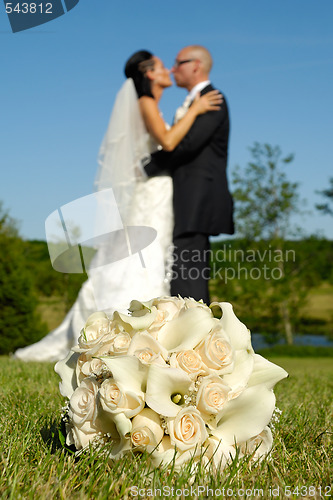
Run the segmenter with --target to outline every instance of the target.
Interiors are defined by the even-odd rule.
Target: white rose
[[[164,436],[164,432],[162,428],[159,415],[151,409],[146,408],[133,418],[132,423],[131,441],[134,448],[143,451],[146,449],[150,451],[158,446]]]
[[[77,361],[76,370],[76,374],[79,384],[85,378],[91,376],[92,374],[96,375],[100,375],[102,373],[104,364],[100,359],[94,358],[86,353],[82,353],[79,357]]]
[[[130,335],[126,332],[121,330],[116,333],[113,329],[112,332],[108,334],[101,338],[99,343],[95,347],[95,348],[85,352],[93,356],[123,355],[126,354],[131,341]]]
[[[69,431],[67,435],[66,441],[68,445],[75,444],[75,446],[78,450],[87,446],[96,436],[100,429],[98,428],[96,420],[98,411],[97,409],[96,398],[98,392],[99,386],[94,378],[87,378],[82,381],[80,386],[74,391],[70,399],[68,415],[71,423],[69,427]]]
[[[196,401],[196,405],[205,420],[208,420],[211,425],[213,421],[210,417],[213,415],[216,416],[214,420],[216,423],[216,417],[219,415],[228,399],[228,394],[230,391],[230,387],[223,383],[222,379],[214,374],[203,378],[198,390]]]
[[[218,472],[223,470],[225,466],[229,463],[235,458],[236,454],[236,450],[233,446],[227,445],[221,440],[211,435],[205,444],[205,456],[209,461],[209,465],[211,464],[214,472]]]
[[[161,297],[153,300],[152,303],[157,309],[159,311],[164,313],[164,318],[169,321],[177,317],[180,311],[185,303],[185,299],[178,297]]]
[[[227,339],[228,339],[224,331],[218,326],[212,330],[208,336],[194,349],[199,353],[205,365],[209,371],[221,374],[231,372],[233,368],[233,352],[230,344]]]
[[[90,326],[95,325],[100,327],[101,332],[106,333],[109,331],[110,325],[110,319],[105,312],[99,311],[101,312],[96,312],[90,315],[87,320],[85,326],[85,327],[89,327]]]
[[[75,349],[81,352],[90,350],[94,349],[101,344],[102,340],[110,331],[110,320],[106,314],[102,312],[98,312],[89,316],[84,328],[82,329],[81,334],[78,340],[79,348]]]
[[[166,360],[168,356],[168,351],[152,337],[152,336],[145,332],[139,332],[134,335],[131,341],[127,354],[130,356],[135,356],[143,363],[147,365],[154,363],[158,363],[164,365]]]
[[[177,353],[173,353],[170,358],[170,365],[176,368],[180,368],[190,375],[191,378],[195,378],[200,375],[205,373],[205,368],[204,368],[200,354],[191,349],[187,350],[181,351]]]
[[[271,430],[267,425],[261,433],[253,437],[244,443],[239,446],[240,448],[241,455],[249,454],[253,454],[252,460],[257,461],[257,460],[261,461],[265,458],[271,449],[273,443],[273,439]]]
[[[113,352],[115,354],[126,354],[131,341],[131,337],[130,336],[127,332],[122,332],[124,333],[120,333],[113,338],[112,342],[109,347],[109,352]]]
[[[175,446],[178,450],[183,451],[189,450],[198,447],[198,453],[200,453],[200,447],[208,437],[208,434],[203,420],[198,410],[194,407],[191,406],[181,409],[175,418],[169,419],[167,423],[171,444]]]
[[[158,361],[161,365],[163,362],[161,359],[159,354],[155,353],[152,349],[148,348],[144,349],[143,349],[135,351],[134,354],[141,362],[148,365],[153,363]]]
[[[144,400],[142,396],[131,391],[127,391],[122,390],[121,385],[116,383],[114,379],[107,379],[102,384],[99,391],[99,396],[101,405],[104,411],[112,415],[123,413],[127,418],[131,418],[139,413],[144,408]]]

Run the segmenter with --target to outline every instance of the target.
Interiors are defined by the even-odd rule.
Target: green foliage
[[[285,257],[287,248],[286,237],[294,233],[291,223],[291,216],[297,213],[301,213],[297,182],[291,184],[282,168],[293,160],[293,155],[283,157],[280,147],[256,143],[250,150],[252,159],[242,171],[238,166],[232,179],[236,189],[233,194],[236,204],[236,225],[238,233],[244,238],[244,245],[255,247],[257,253],[263,245],[274,248],[274,252],[282,255],[281,260],[275,260],[275,278],[272,274],[269,278],[259,279],[255,284],[253,278],[247,282],[243,280],[242,285],[242,291],[248,298],[250,309],[261,307],[264,311],[262,318],[269,322],[274,321],[277,327],[274,333],[274,338],[268,339],[273,341],[279,336],[284,335],[288,344],[293,344],[293,322],[296,322],[308,291],[313,284],[310,275],[301,262],[291,264]],[[269,266],[273,263],[265,258],[265,265]]]
[[[211,296],[215,300],[225,300],[234,304],[234,308],[236,313],[248,327],[253,332],[264,334],[267,340],[273,343],[285,334],[285,314],[294,333],[318,333],[327,334],[332,330],[333,316],[331,323],[324,321],[311,321],[303,316],[310,290],[324,281],[333,279],[333,248],[330,241],[311,237],[307,240],[293,241],[273,241],[259,240],[250,242],[246,239],[215,242],[212,246],[212,264]]]
[[[268,144],[260,144],[256,142],[253,147],[249,148],[252,158],[245,168],[236,167],[232,180],[235,187],[233,194],[235,205],[236,227],[239,235],[252,241],[260,238],[271,239],[285,238],[290,231],[290,216],[299,211],[299,205],[298,184],[289,182],[281,166],[291,163],[293,159],[293,154],[282,158],[282,152],[279,146],[272,146]]]
[[[70,274],[57,272],[52,267],[48,250],[47,243],[44,241],[33,240],[25,242],[25,253],[27,260],[27,265],[33,276],[34,287],[39,294],[48,297],[55,296],[59,296],[63,297],[65,304],[65,310],[68,311],[75,300],[82,284],[87,278],[86,273],[78,274]]]
[[[329,188],[318,192],[318,193],[328,200],[326,203],[318,204],[316,204],[316,208],[324,214],[333,215],[333,176],[329,181]]]
[[[31,274],[27,266],[27,262],[24,255],[24,243],[18,235],[17,228],[8,214],[3,211],[0,214],[0,304],[0,329],[1,335],[0,350],[0,354],[12,352],[17,348],[38,341],[46,332],[46,326],[42,324],[40,319],[36,312],[37,298],[33,288],[33,283]]]
[[[296,358],[310,358],[333,357],[333,347],[313,346],[291,345],[293,346],[281,345],[277,345],[271,348],[259,349],[257,353],[267,358],[286,356]]]
[[[274,427],[274,445],[269,459],[255,466],[249,464],[248,459],[236,460],[221,473],[208,473],[201,465],[192,485],[190,468],[186,466],[182,472],[166,474],[162,467],[148,472],[144,456],[127,456],[109,465],[103,455],[91,449],[77,458],[63,450],[58,437],[62,400],[58,391],[58,379],[50,363],[23,363],[0,356],[0,426],[1,430],[0,457],[0,498],[75,499],[92,499],[96,500],[134,498],[131,488],[135,486],[147,492],[139,498],[148,498],[148,489],[188,489],[203,486],[215,491],[230,488],[234,494],[215,496],[231,499],[239,498],[238,490],[262,489],[263,493],[241,496],[245,498],[273,498],[270,491],[279,489],[274,498],[292,497],[284,493],[286,488],[307,488],[311,493],[305,498],[320,498],[319,487],[328,499],[331,490],[324,488],[330,486],[333,454],[332,437],[332,393],[333,367],[331,359],[317,358],[274,358],[274,362],[282,366],[289,372],[290,377],[276,385],[277,406],[282,410],[281,420]],[[200,500],[215,497],[205,491],[188,497]],[[315,487],[316,495],[310,490],[310,486]],[[174,498],[182,498],[181,494],[174,494]],[[300,494],[294,494],[293,498],[300,498]],[[163,494],[154,498],[166,498]]]

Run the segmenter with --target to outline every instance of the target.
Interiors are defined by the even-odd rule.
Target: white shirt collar
[[[189,97],[191,98],[191,102],[195,97],[198,92],[199,92],[211,83],[209,79],[205,81],[200,82],[192,88],[189,94]]]

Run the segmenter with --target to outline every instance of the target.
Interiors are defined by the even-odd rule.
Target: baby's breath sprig
[[[169,433],[167,425],[167,421],[166,417],[165,417],[161,415],[158,416],[160,416],[161,424],[162,429],[163,427],[164,433],[164,434],[168,435]]]
[[[269,427],[270,427],[272,431],[274,431],[276,426],[279,422],[281,417],[282,411],[277,407],[276,406],[272,415],[271,422],[270,420]]]

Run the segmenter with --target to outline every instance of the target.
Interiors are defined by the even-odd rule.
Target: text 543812
[[[23,2],[6,2],[5,6],[7,14],[15,13],[20,14],[52,14],[53,4],[50,2],[45,4],[32,2],[31,3]]]

